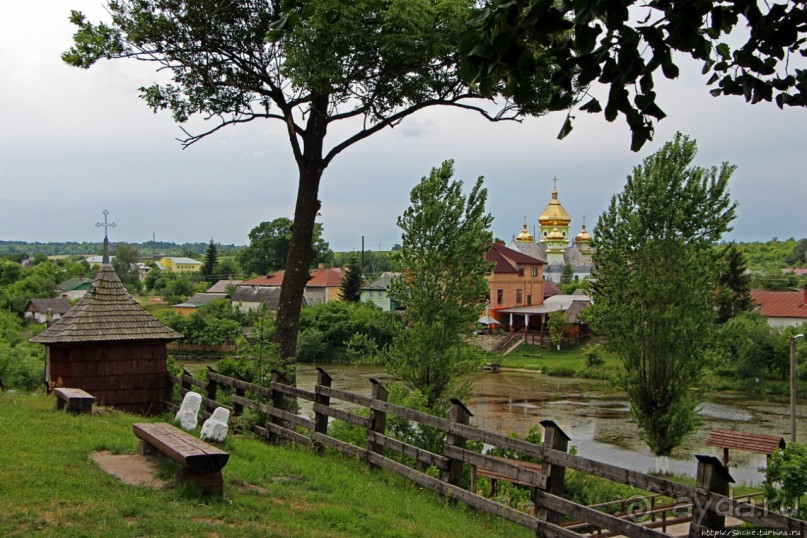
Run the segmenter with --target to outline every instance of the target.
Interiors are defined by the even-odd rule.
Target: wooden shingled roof
[[[714,446],[724,448],[729,448],[765,454],[769,455],[774,453],[776,449],[785,447],[785,442],[782,437],[720,429],[713,429],[707,441],[707,446]]]
[[[111,265],[102,264],[92,284],[82,300],[48,328],[30,341],[45,344],[139,341],[170,341],[182,338],[181,334],[166,326],[139,305],[126,290]]]

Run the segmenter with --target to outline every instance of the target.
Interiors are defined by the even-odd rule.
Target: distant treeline
[[[47,256],[66,255],[88,255],[101,254],[103,249],[102,242],[42,242],[6,241],[0,240],[0,255],[6,254],[13,255],[26,254],[31,257],[41,253]],[[148,241],[143,243],[126,243],[130,246],[138,250],[141,256],[149,256],[152,252],[169,256],[181,256],[193,253],[194,257],[203,255],[209,243],[186,243],[180,244],[162,241]],[[244,246],[216,244],[219,255],[231,255]],[[112,249],[115,248],[113,242]]]
[[[790,238],[785,240],[773,239],[766,242],[735,243],[738,249],[744,256],[748,268],[754,271],[761,271],[779,268],[798,267],[807,267],[807,238],[801,239]]]

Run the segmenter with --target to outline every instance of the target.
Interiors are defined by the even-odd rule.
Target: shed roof
[[[713,429],[707,441],[707,446],[714,446],[724,448],[731,448],[769,455],[774,453],[776,449],[785,447],[785,442],[782,437],[753,433],[742,432],[722,429]]]
[[[260,276],[253,279],[243,281],[236,285],[240,287],[255,286],[261,286],[270,287],[268,286],[278,287],[282,285],[284,275],[284,271],[278,271],[280,272]]]
[[[181,334],[166,326],[139,305],[128,293],[110,264],[102,264],[90,288],[83,299],[51,326],[29,341],[46,344],[127,341],[169,341],[182,338]]]
[[[92,279],[80,277],[75,277],[64,281],[58,284],[57,288],[61,291],[82,290],[86,290],[92,282]]]
[[[45,313],[49,310],[54,314],[65,314],[71,307],[71,306],[68,300],[63,298],[35,298],[30,300],[26,311],[33,312]]]
[[[220,300],[225,298],[225,296],[221,294],[211,293],[198,293],[188,299],[184,303],[172,305],[176,307],[186,307],[191,308],[209,304],[215,300]]]
[[[209,288],[208,287],[207,293],[225,294],[227,291],[227,286],[232,285],[236,286],[242,282],[241,280],[219,280]]]

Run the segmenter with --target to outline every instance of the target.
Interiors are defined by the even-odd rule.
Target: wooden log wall
[[[451,419],[438,417],[387,402],[387,391],[378,381],[372,380],[372,397],[332,388],[332,377],[319,368],[318,380],[313,392],[282,384],[275,379],[267,386],[260,386],[208,370],[206,382],[195,378],[187,372],[178,377],[168,375],[166,396],[182,395],[194,389],[202,395],[206,417],[219,405],[218,392],[223,386],[229,389],[232,406],[224,405],[237,417],[246,409],[254,410],[264,417],[264,426],[255,425],[252,429],[271,443],[281,439],[305,446],[313,446],[319,454],[328,447],[348,456],[363,459],[369,467],[386,469],[445,496],[506,519],[532,530],[540,537],[580,538],[578,530],[594,530],[601,536],[627,536],[633,538],[666,537],[666,526],[694,519],[672,516],[681,513],[681,506],[691,507],[695,518],[691,532],[722,529],[726,514],[760,527],[771,527],[791,531],[793,535],[807,536],[807,522],[769,511],[763,506],[727,497],[729,473],[715,457],[699,456],[697,486],[693,487],[567,453],[569,439],[557,424],[549,420],[540,422],[544,429],[544,446],[538,445],[470,426],[471,413],[460,401],[452,401]],[[563,498],[563,485],[566,468],[656,493],[648,498],[650,522],[635,523],[623,506],[623,514],[610,515],[598,510],[605,506],[587,507]],[[488,470],[532,487],[537,516],[529,515],[462,488],[461,477],[465,464]],[[443,453],[437,454],[386,436],[386,424],[388,414],[447,433]],[[518,465],[517,459],[508,461],[467,450],[466,443],[472,440],[516,453],[519,458],[529,457],[542,461],[541,472]],[[367,446],[357,446],[327,435],[331,419],[348,422],[366,430]],[[284,411],[279,405],[285,396],[313,402],[314,416],[312,420]],[[367,408],[370,416],[332,407],[333,399]],[[418,468],[410,468],[388,454],[404,456],[414,461]],[[440,479],[420,471],[423,465],[438,468]],[[670,497],[674,502],[656,509],[656,499],[660,496]],[[178,409],[175,401],[166,401],[167,408]],[[563,516],[577,521],[561,523]]]

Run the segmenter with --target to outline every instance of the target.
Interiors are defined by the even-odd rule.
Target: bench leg
[[[138,446],[138,452],[137,450],[138,455],[145,457],[154,456],[160,454],[155,447],[145,441],[141,440]]]
[[[56,399],[56,409],[59,410],[64,409],[65,405],[65,401],[57,396]]]
[[[183,483],[189,481],[193,482],[205,493],[219,495],[223,494],[223,479],[221,471],[212,473],[200,474],[193,473],[185,468],[180,468],[177,473],[177,483]]]

